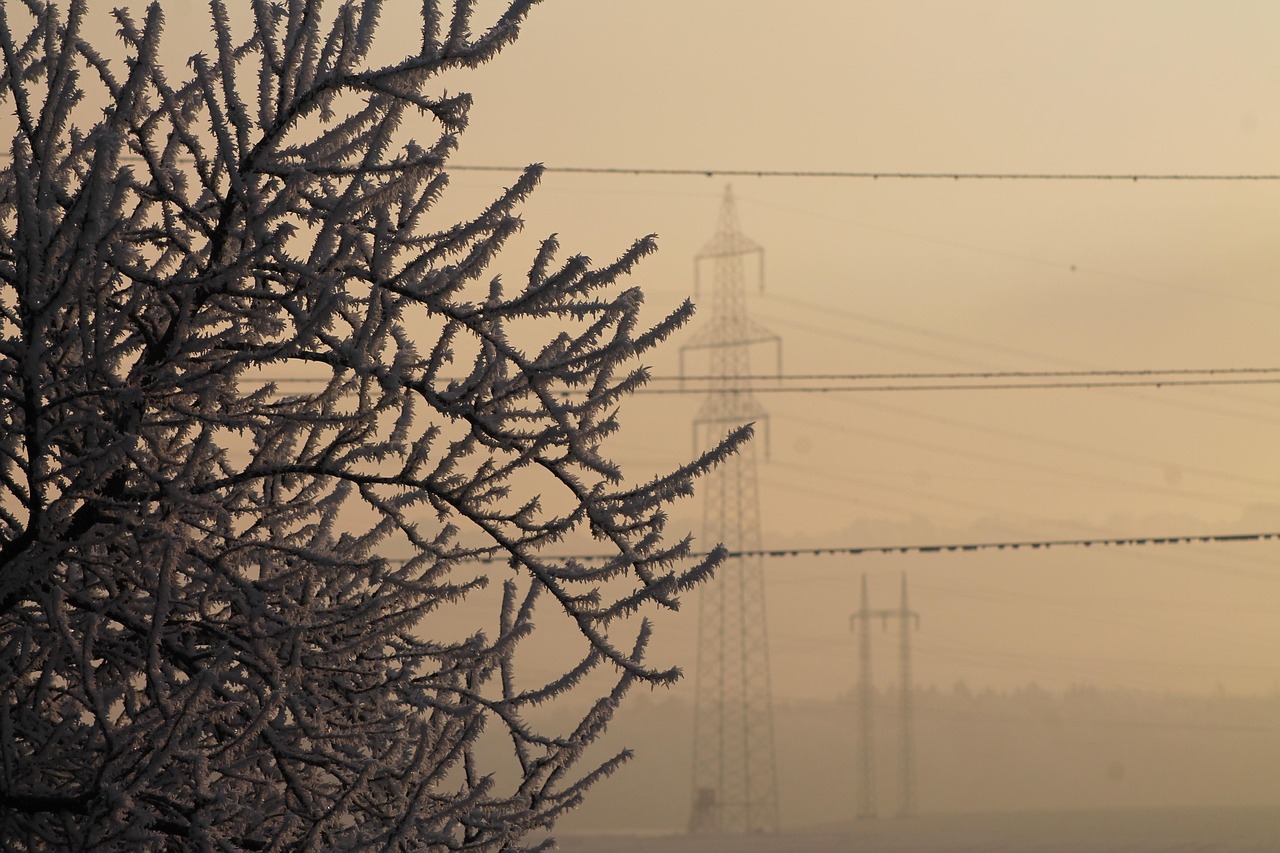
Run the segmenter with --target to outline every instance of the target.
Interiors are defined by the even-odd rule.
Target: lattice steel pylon
[[[748,832],[777,831],[779,818],[762,558],[737,556],[729,558],[700,592],[696,684],[692,810],[689,831]],[[726,186],[717,233],[695,257],[695,293],[704,263],[714,268],[708,324],[681,350],[681,372],[687,352],[706,350],[711,386],[694,422],[694,443],[705,448],[746,423],[766,426],[766,414],[749,387],[751,347],[761,344],[774,344],[781,373],[780,338],[749,319],[746,308],[747,258],[758,256],[757,273],[763,288],[763,248],[739,232],[732,190]],[[756,441],[751,441],[707,476],[701,485],[704,502],[703,541],[723,543],[732,553],[761,549]]]

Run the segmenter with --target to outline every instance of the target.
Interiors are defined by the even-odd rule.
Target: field
[[[1280,808],[1272,809],[1199,809],[934,815],[902,820],[892,818],[771,835],[750,836],[626,835],[560,835],[560,849],[568,853],[781,853],[845,851],[860,853],[1277,853],[1280,849]]]

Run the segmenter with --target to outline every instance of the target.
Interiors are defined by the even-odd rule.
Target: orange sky
[[[457,163],[811,170],[1184,173],[1280,173],[1280,6],[1266,2],[913,2],[909,0],[548,0],[533,13],[521,40],[487,68],[441,81],[477,97]],[[759,179],[735,180],[743,230],[768,250],[767,294],[751,301],[755,317],[783,336],[788,373],[1280,366],[1275,340],[1280,262],[1273,226],[1280,182],[1132,183]],[[1280,529],[1280,386],[1239,389],[1084,390],[770,396],[772,458],[760,471],[765,545],[855,545]],[[1090,680],[1152,689],[1261,691],[1280,689],[1280,544],[1158,549],[777,561],[766,566],[776,688],[786,696],[833,696],[850,688],[855,658],[848,623],[861,571],[870,572],[877,607],[894,604],[898,573],[909,569],[923,624],[917,673],[922,682],[1059,686]],[[550,174],[526,212],[527,230],[500,264],[504,276],[518,278],[536,239],[557,231],[565,248],[605,260],[642,233],[658,232],[663,250],[634,276],[659,311],[691,292],[692,255],[714,231],[722,179]],[[636,476],[678,463],[688,452],[695,397],[633,400],[616,453]],[[503,175],[457,172],[442,217],[477,208],[503,184]],[[694,600],[654,647],[665,660],[692,666]],[[169,13],[172,53],[181,62],[209,32],[200,16]],[[410,45],[414,28],[393,26],[417,4],[390,3],[388,39]],[[885,637],[881,670],[890,679],[893,644]],[[673,372],[677,342],[653,368]],[[696,504],[676,519],[696,525]]]
[[[1212,173],[1280,173],[1280,60],[1271,43],[1280,10],[1266,3],[988,3],[711,0],[628,2],[550,2],[533,16],[520,43],[468,83],[478,100],[459,163],[816,170]],[[1280,258],[1273,232],[1277,183],[908,182],[738,178],[741,226],[768,250],[767,295],[752,302],[755,316],[783,336],[789,373],[1275,366]],[[1273,449],[1280,389],[1262,388],[768,396],[773,458],[761,468],[765,545],[841,545],[1278,529],[1280,461]],[[1268,690],[1280,687],[1280,578],[1276,545],[779,561],[766,565],[775,679],[783,695],[834,695],[850,686],[855,658],[847,624],[861,571],[870,571],[878,607],[894,604],[898,572],[910,569],[924,621],[917,670],[922,681],[1061,686],[1087,680],[1152,689]],[[662,306],[690,292],[692,255],[713,234],[722,179],[550,175],[528,213],[528,240],[556,230],[565,245],[604,259],[636,234],[657,231],[664,250],[635,277]],[[644,425],[619,450],[643,470],[687,453],[689,436],[671,411],[694,411],[698,398],[639,398],[626,411]],[[659,648],[679,657],[694,639],[691,613]],[[458,173],[458,195],[482,198],[495,176]],[[891,634],[879,670],[892,679]]]

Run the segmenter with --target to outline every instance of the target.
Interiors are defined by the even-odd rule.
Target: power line
[[[1126,547],[1267,541],[1280,539],[1280,532],[1236,534],[1195,534],[1168,536],[1035,540],[927,545],[851,546],[804,548],[730,550],[725,552],[727,557],[793,558],[802,556],[881,555],[916,553],[925,554],[966,553],[993,550],[1040,550],[1069,547]],[[618,554],[547,554],[547,559],[583,562],[605,562],[618,559]],[[506,562],[510,556],[497,555],[470,557],[471,562]],[[710,552],[699,552],[689,556],[707,556]]]
[[[1243,368],[1121,369],[1090,369],[1039,371],[936,372],[862,373],[790,374],[765,374],[745,375],[736,378],[748,380],[792,381],[799,380],[843,380],[850,381],[904,379],[914,380],[927,379],[1031,378],[1138,376],[1169,376],[1280,373],[1280,368],[1247,367]],[[717,381],[723,378],[715,375],[660,375],[649,377],[651,381]]]
[[[1046,549],[1055,547],[1130,546],[1173,545],[1257,541],[1280,539],[1280,532],[1240,534],[1199,534],[1162,537],[1135,537],[1040,540],[932,545],[880,546],[859,546],[828,548],[762,550],[758,556],[769,557],[925,553],[956,553],[992,550]],[[750,556],[731,552],[728,556]]]
[[[698,168],[604,167],[567,166],[542,166],[542,172],[549,173],[607,175],[700,177],[732,177],[838,179],[969,180],[1062,181],[1159,181],[1208,182],[1273,181],[1280,180],[1280,174],[1260,174],[1131,173],[969,172],[858,171],[846,170],[801,170]],[[528,166],[474,165],[450,165],[444,168],[448,171],[496,172],[523,172]]]
[[[471,164],[444,164],[441,171],[502,172],[523,172],[534,165],[546,173],[608,175],[702,177],[808,178],[936,180],[1094,181],[1231,182],[1280,180],[1280,174],[1256,173],[1064,173],[1042,172],[923,172],[901,171],[810,170],[697,168],[547,166],[542,164],[507,165]],[[123,162],[147,162],[139,154],[123,154],[117,158]],[[192,156],[179,156],[177,162],[195,163]],[[12,159],[12,153],[2,152],[0,159]]]
[[[1083,389],[1141,387],[1258,385],[1280,384],[1280,378],[1260,378],[1256,379],[1154,379],[1131,381],[1002,383],[893,385],[804,386],[798,387],[765,387],[756,385],[733,389],[745,393],[824,393],[869,392],[946,391],[1029,390],[1056,389]],[[662,388],[638,388],[630,393],[656,395],[700,394],[707,393],[702,389]]]
[[[1130,376],[1260,374],[1280,373],[1280,367],[1235,367],[1231,368],[1121,369],[1094,369],[1019,371],[919,372],[871,373],[745,374],[734,378],[747,380],[794,381],[845,380],[850,381],[902,379],[906,380],[931,379],[1028,378]],[[661,374],[648,376],[650,381],[722,381],[724,376],[712,374]],[[331,377],[300,377],[263,377],[261,381],[280,382],[327,382]],[[461,381],[460,378],[451,377],[443,381]]]
[[[1099,376],[1149,376],[1157,378],[1130,380],[1075,382],[1029,382],[929,384],[785,386],[773,387],[758,385],[741,386],[729,390],[742,393],[815,393],[1021,390],[1196,386],[1259,385],[1280,384],[1280,377],[1252,378],[1163,379],[1158,376],[1218,373],[1271,373],[1279,370],[1258,368],[1199,371],[1119,371],[1036,373],[999,372],[983,374],[883,374],[767,375],[740,377],[749,381],[806,380],[812,381],[833,380],[859,381],[896,378],[901,379],[1008,377]],[[637,395],[701,395],[708,392],[703,388],[642,388],[628,392]],[[262,382],[282,384],[331,382],[332,378],[312,377],[262,377]],[[718,378],[709,376],[685,377],[650,377],[659,381],[712,380]],[[573,396],[587,393],[565,389],[547,392],[560,396]]]
[[[1011,354],[1059,364],[1076,369],[1094,369],[1089,364],[1003,347],[979,340],[899,323],[892,323],[828,305],[780,297],[770,297],[777,301],[783,301],[811,311],[823,314],[826,318],[836,315],[863,322],[894,327],[909,333],[942,340],[952,339],[961,344],[1005,351]],[[1185,398],[1126,392],[1130,399],[1152,402],[1165,406],[1260,422],[1280,423],[1280,419],[1193,401]],[[773,317],[771,323],[784,323],[837,339],[901,351],[908,351],[912,348],[891,345],[817,325],[800,324]],[[915,350],[916,353],[980,369],[996,369],[996,366],[954,356]],[[1235,399],[1249,399],[1236,396]]]

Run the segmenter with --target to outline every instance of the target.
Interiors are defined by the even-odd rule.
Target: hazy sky
[[[1280,6],[1267,2],[912,2],[908,0],[548,0],[534,12],[520,41],[481,72],[449,75],[441,85],[474,93],[476,104],[456,162],[463,164],[807,170],[997,172],[1280,173]],[[768,250],[766,295],[751,300],[754,316],[783,336],[788,373],[1277,367],[1280,255],[1274,229],[1280,182],[1004,182],[737,178],[741,227]],[[772,458],[761,470],[764,544],[825,546],[1280,530],[1280,386],[1247,388],[769,395]],[[895,604],[899,572],[911,571],[914,601],[923,618],[916,671],[921,682],[1061,686],[1090,680],[1152,689],[1261,691],[1280,688],[1280,543],[1102,551],[784,560],[766,564],[775,683],[780,696],[833,696],[850,689],[856,657],[848,624],[861,572],[871,573],[875,607]],[[638,235],[657,232],[663,249],[634,276],[658,311],[690,294],[693,253],[713,234],[724,179],[550,174],[526,212],[527,230],[500,266],[514,280],[527,267],[532,241],[557,231],[565,248],[605,261]],[[645,398],[629,402],[617,454],[638,477],[687,456],[696,398]],[[503,185],[504,175],[456,172],[446,211],[475,209]],[[655,647],[659,657],[692,666],[693,600]],[[176,41],[207,35],[200,16],[169,15]],[[876,659],[885,680],[893,679],[891,634]],[[387,23],[410,19],[416,3],[390,2]],[[656,374],[674,371],[677,341],[653,365]],[[696,504],[676,521],[696,525]]]
[[[797,170],[1186,173],[1280,173],[1280,58],[1272,44],[1280,9],[1269,3],[892,2],[724,0],[569,1],[544,4],[506,55],[464,84],[477,95],[473,123],[456,160],[461,163]],[[1273,329],[1280,312],[1274,182],[1190,183],[919,182],[738,178],[741,227],[768,250],[766,296],[753,300],[753,314],[783,336],[788,373],[1245,367],[1280,366]],[[1279,387],[1210,390],[934,392],[762,397],[771,414],[772,458],[761,469],[765,545],[842,545],[1280,529]],[[776,683],[781,695],[834,695],[850,686],[855,658],[847,624],[861,572],[870,572],[875,606],[896,604],[897,573],[909,569],[923,623],[917,672],[923,681],[1061,686],[1088,680],[1147,688],[1264,690],[1280,687],[1280,545],[775,561],[766,566]],[[634,235],[657,231],[664,249],[636,275],[655,303],[667,306],[691,290],[691,257],[713,231],[723,179],[551,175],[528,213],[528,239],[557,230],[564,245],[606,259]],[[626,411],[645,426],[619,444],[621,456],[645,470],[688,451],[689,435],[671,411],[693,412],[698,398],[640,398]],[[674,655],[694,637],[692,612],[659,648]],[[496,177],[459,172],[454,185],[480,199]],[[891,634],[876,660],[886,681],[894,678]],[[653,365],[658,374],[675,370],[674,358]]]

